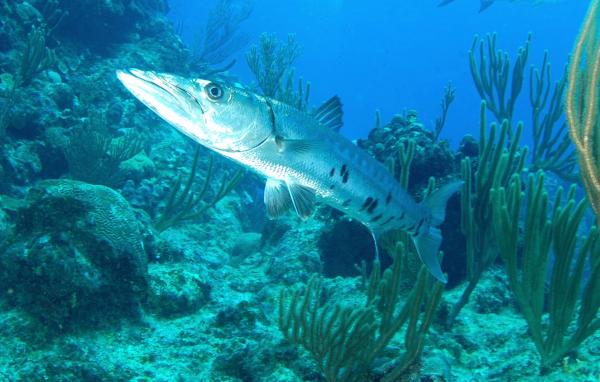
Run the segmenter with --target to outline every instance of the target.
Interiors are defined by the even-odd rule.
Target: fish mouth
[[[117,70],[116,75],[120,81],[134,96],[166,121],[181,130],[186,130],[190,125],[198,123],[201,118],[204,111],[201,104],[188,89],[194,84],[188,79],[174,75],[141,70],[133,69]]]

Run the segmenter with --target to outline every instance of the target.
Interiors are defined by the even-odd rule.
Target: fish
[[[504,0],[512,3],[521,2],[528,2],[537,5],[548,3],[554,3],[561,2],[561,0]],[[480,5],[479,12],[483,12],[496,2],[498,0],[480,0]],[[441,0],[437,6],[442,7],[449,4],[454,2],[456,0]]]
[[[339,133],[342,122],[342,103],[336,95],[311,113],[256,93],[240,85],[136,69],[116,70],[116,76],[129,92],[159,116],[182,133],[203,146],[263,176],[266,180],[263,199],[268,217],[274,219],[293,209],[303,221],[311,215],[317,201],[327,204],[367,227],[376,243],[381,234],[391,230],[404,230],[412,239],[419,257],[433,276],[441,282],[447,281],[439,262],[438,255],[442,238],[439,226],[444,220],[447,200],[463,186],[461,181],[451,182],[430,195],[422,203],[417,203],[400,185],[386,167]]]

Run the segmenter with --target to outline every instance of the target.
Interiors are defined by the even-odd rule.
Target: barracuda
[[[134,96],[175,128],[202,145],[266,177],[264,197],[268,216],[274,219],[292,208],[303,219],[309,218],[317,199],[341,211],[365,225],[373,235],[376,242],[378,236],[388,230],[402,229],[411,235],[419,256],[433,276],[443,282],[447,281],[437,259],[442,236],[437,226],[443,222],[447,199],[461,187],[461,182],[450,183],[431,195],[422,203],[416,203],[381,164],[337,132],[341,125],[342,109],[337,96],[324,103],[315,113],[309,114],[275,100],[258,95],[238,86],[221,84],[201,79],[190,79],[174,75],[132,69],[117,72],[117,77]]]

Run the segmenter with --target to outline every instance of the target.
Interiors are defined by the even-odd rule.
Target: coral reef
[[[369,132],[368,139],[357,139],[357,145],[366,150],[379,161],[385,163],[396,160],[405,142],[413,139],[416,143],[416,149],[411,164],[411,174],[408,182],[411,193],[418,194],[426,187],[430,176],[439,179],[443,179],[453,176],[456,172],[457,161],[446,140],[436,141],[434,133],[418,121],[418,113],[413,110],[409,110],[404,113],[395,115],[387,125],[377,126]],[[393,174],[398,178],[402,167],[397,165]]]

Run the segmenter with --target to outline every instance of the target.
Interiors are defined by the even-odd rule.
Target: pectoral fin
[[[298,184],[291,182],[287,182],[290,197],[295,210],[299,217],[305,220],[310,216],[314,209],[315,203],[315,194],[314,190],[308,187]]]
[[[299,217],[304,220],[308,218],[314,209],[315,203],[315,194],[314,189],[291,182],[287,182],[280,180],[269,178],[266,183],[264,194],[264,200],[267,210],[267,214],[270,219],[274,219],[279,217],[293,207]]]
[[[286,185],[284,181],[269,178],[266,183],[264,193],[264,201],[267,210],[267,214],[270,219],[274,219],[284,214],[293,205],[291,197]]]

